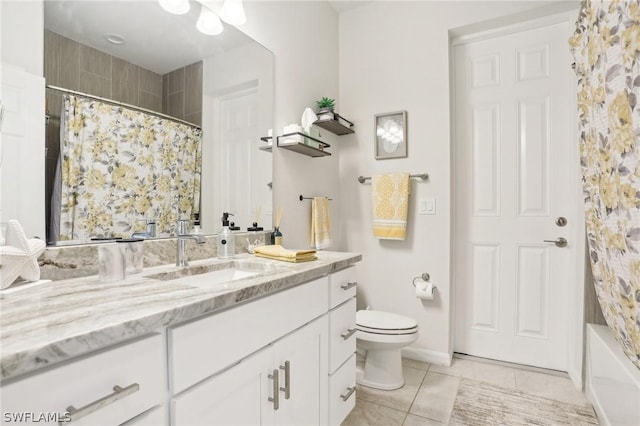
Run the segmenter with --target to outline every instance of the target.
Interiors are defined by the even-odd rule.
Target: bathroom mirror
[[[220,230],[222,212],[234,213],[232,219],[243,231],[254,222],[259,211],[259,224],[269,229],[271,222],[272,157],[261,140],[273,126],[273,54],[261,45],[233,26],[225,24],[223,33],[216,36],[203,35],[196,28],[201,6],[198,2],[190,1],[190,11],[183,15],[174,15],[164,11],[156,1],[63,1],[44,1],[45,53],[45,76],[47,84],[134,105],[174,117],[200,126],[202,130],[202,158],[200,204],[200,222],[204,233],[213,234]],[[46,189],[47,229],[49,234],[50,203],[59,151],[60,114],[62,109],[62,94],[59,90],[47,89],[47,122]],[[144,230],[145,215],[140,215],[131,230]],[[87,243],[86,238],[72,243]]]

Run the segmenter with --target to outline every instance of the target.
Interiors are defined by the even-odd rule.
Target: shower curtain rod
[[[56,91],[72,94],[83,97],[96,100],[118,106],[122,106],[159,117],[171,120],[180,123],[194,127],[201,130],[201,126],[161,113],[140,107],[133,105],[109,99],[76,91],[51,85],[47,85],[46,88]]]

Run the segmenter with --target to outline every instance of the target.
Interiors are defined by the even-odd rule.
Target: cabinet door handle
[[[354,385],[353,387],[349,387],[348,386],[347,391],[345,394],[341,394],[340,396],[342,399],[342,400],[346,402],[351,396],[354,392],[355,392],[356,388]]]
[[[140,389],[140,385],[137,382],[123,388],[117,385],[113,387],[113,393],[94,401],[78,409],[71,405],[67,407],[66,411],[69,415],[69,419],[65,424],[70,423],[88,415],[127,396],[136,392]]]
[[[282,364],[279,368],[283,370],[284,370],[285,378],[285,385],[284,387],[280,387],[280,391],[283,391],[285,395],[285,399],[290,399],[290,394],[291,390],[290,385],[290,361],[285,361],[284,366]]]
[[[351,328],[350,330],[349,328],[345,334],[341,334],[341,337],[345,340],[349,339],[352,335],[356,333],[357,329],[355,328]]]
[[[272,374],[268,374],[268,378],[273,380],[273,397],[269,397],[268,400],[269,402],[273,402],[273,409],[278,411],[279,407],[279,373],[278,369],[274,369]]]
[[[357,282],[353,281],[355,282],[349,282],[340,286],[343,290],[348,290],[352,288],[353,287],[357,286]]]

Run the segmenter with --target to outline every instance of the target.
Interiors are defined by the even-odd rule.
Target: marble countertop
[[[361,260],[360,254],[320,251],[316,261],[300,263],[288,263],[258,258],[251,255],[237,255],[234,259],[278,264],[277,270],[247,278],[232,281],[225,289],[203,288],[181,283],[179,279],[164,281],[147,277],[177,269],[173,264],[148,268],[121,281],[101,284],[96,276],[57,281],[8,289],[0,292],[0,379],[10,378],[102,348],[207,314],[211,313],[306,282],[344,268]],[[229,261],[213,258],[189,262],[191,266]]]

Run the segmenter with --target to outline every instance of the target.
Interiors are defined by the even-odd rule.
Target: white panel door
[[[0,64],[0,104],[2,108],[0,120],[0,224],[3,230],[9,220],[15,219],[20,221],[28,237],[37,236],[45,240],[45,196],[44,191],[45,141],[45,99],[44,78],[30,74],[20,69],[4,64]]]
[[[252,89],[224,97],[220,102],[220,141],[221,145],[220,180],[219,184],[221,196],[220,215],[224,211],[233,213],[235,216],[230,219],[243,228],[250,226],[253,221],[251,200],[255,198],[256,189],[251,182],[252,171],[258,168],[256,161],[260,160],[264,161],[264,155],[258,155],[263,152],[257,150],[260,135],[258,129],[258,93],[256,89]],[[229,179],[231,175],[235,179]],[[267,184],[263,182],[265,189]]]
[[[571,217],[572,164],[578,160],[571,156],[573,118],[570,61],[566,44],[567,24],[554,24],[546,27],[455,46],[455,236],[455,351],[482,357],[562,370],[567,370],[567,320],[570,270],[576,252],[572,238],[576,220]],[[567,247],[559,247],[553,242],[561,237],[569,241]],[[556,224],[558,216],[569,220],[564,227]]]

